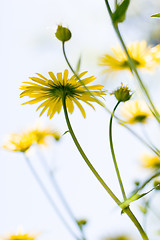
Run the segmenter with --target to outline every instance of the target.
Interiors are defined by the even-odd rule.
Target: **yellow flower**
[[[26,233],[22,233],[22,231],[18,231],[18,233],[16,234],[11,234],[7,236],[2,238],[2,240],[35,240],[39,234],[34,234]]]
[[[120,236],[112,237],[104,238],[104,240],[133,240],[129,237],[124,235]]]
[[[33,143],[35,143],[35,136],[30,132],[26,132],[22,133],[19,133],[21,134],[15,133],[10,134],[9,138],[8,139],[4,145],[2,147],[8,150],[12,151],[16,151],[25,152],[30,148]]]
[[[141,123],[146,123],[149,117],[153,116],[152,115],[146,104],[142,101],[136,100],[132,100],[134,101],[129,101],[125,103],[120,108],[120,113],[125,119],[126,123],[132,124]]]
[[[158,64],[160,64],[160,44],[159,44],[154,47],[152,49],[153,60]]]
[[[38,128],[31,129],[30,132],[35,138],[35,142],[38,144],[47,145],[47,141],[46,141],[48,137],[53,137],[57,142],[60,138],[60,133],[57,131],[52,130],[49,128],[42,128],[36,127]]]
[[[20,96],[21,97],[27,96],[34,99],[22,104],[32,104],[42,102],[37,109],[43,108],[40,114],[40,117],[48,108],[47,116],[53,117],[56,112],[60,113],[62,106],[62,99],[65,98],[66,100],[66,105],[68,109],[69,113],[73,113],[74,108],[74,104],[76,104],[80,110],[85,119],[86,115],[84,109],[80,103],[79,100],[83,101],[94,109],[93,105],[89,102],[97,102],[84,87],[80,84],[75,75],[68,79],[68,70],[65,70],[62,77],[62,73],[57,73],[57,77],[51,72],[49,72],[50,80],[41,75],[37,73],[38,77],[33,77],[29,78],[34,82],[24,82],[26,85],[22,85],[20,89],[23,91]],[[102,91],[103,85],[94,85],[92,86],[88,86],[88,89],[96,96],[101,97],[105,95],[105,91]],[[83,83],[87,85],[88,84],[96,79],[96,77],[93,76],[82,79]],[[82,72],[79,76],[80,79],[88,72]]]
[[[155,66],[155,62],[151,60],[153,60],[153,58],[151,48],[152,47],[147,46],[147,45],[146,41],[143,41],[139,42],[135,42],[126,47],[128,51],[130,56],[134,62],[137,68],[149,70],[153,70]],[[129,66],[128,59],[125,53],[119,45],[117,48],[112,48],[112,54],[106,54],[99,59],[99,65],[106,67],[106,69],[102,72],[106,73],[110,73],[118,71],[128,69],[126,70],[130,70]]]
[[[143,154],[140,159],[141,162],[143,167],[146,168],[160,168],[160,159],[157,155],[147,154]]]

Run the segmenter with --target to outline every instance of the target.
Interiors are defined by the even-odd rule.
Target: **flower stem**
[[[64,56],[67,63],[70,69],[79,81],[90,94],[92,96],[93,96],[97,103],[100,103],[98,104],[102,105],[98,98],[95,96],[94,95],[81,80],[78,76],[76,72],[75,72],[68,59],[66,53],[65,49],[65,45],[64,43],[62,44],[63,52]],[[124,123],[121,119],[114,115],[114,116],[118,122],[118,123],[124,127],[129,131],[137,138],[145,145],[152,150],[155,154],[159,156],[159,153],[156,152],[155,149],[154,149],[143,139],[136,133]],[[103,106],[106,111],[110,114],[111,114],[111,111],[105,106]]]
[[[73,221],[76,225],[80,231],[82,235],[82,239],[85,240],[84,234],[81,227],[78,225],[77,220],[74,216],[74,215],[64,196],[60,187],[55,177],[54,176],[53,172],[51,170],[46,161],[42,155],[43,154],[37,154],[40,155],[39,158],[39,159],[44,169],[49,177],[50,180],[53,187],[57,193],[59,197],[61,200],[61,201],[66,209],[66,210]]]
[[[144,95],[148,100],[148,101],[150,104],[153,110],[154,115],[157,121],[160,123],[160,116],[154,105],[148,92],[146,88],[141,79],[134,62],[133,61],[130,56],[126,46],[122,37],[119,30],[118,25],[114,23],[112,16],[113,15],[109,4],[108,0],[105,0],[106,6],[110,17],[112,22],[113,27],[118,37],[125,52],[128,59],[129,65],[132,72],[133,73],[134,73],[144,94]]]
[[[120,174],[118,166],[116,159],[116,158],[113,145],[112,134],[112,125],[114,114],[116,109],[120,103],[120,101],[118,101],[116,105],[117,106],[115,106],[110,118],[109,131],[109,138],[111,151],[114,164],[116,172],[120,186],[124,200],[128,199],[126,197],[126,196],[124,188]]]
[[[72,138],[78,150],[86,163],[90,169],[97,179],[101,184],[114,201],[118,204],[116,205],[120,205],[121,203],[120,201],[116,196],[111,190],[101,177],[93,166],[90,162],[80,145],[74,133],[69,119],[67,110],[66,106],[65,97],[63,97],[62,102],[63,100],[63,104],[64,112],[68,128]],[[137,228],[142,237],[143,240],[149,240],[147,236],[142,227],[134,215],[129,208],[129,207],[126,208],[122,210],[128,215],[128,216]]]
[[[61,220],[66,228],[67,228],[70,233],[75,239],[79,240],[79,236],[78,238],[75,233],[72,230],[66,221],[57,207],[51,196],[48,192],[45,186],[38,175],[36,171],[32,165],[31,161],[29,159],[24,152],[24,157],[27,164],[30,170],[40,187],[43,192],[47,198],[53,208],[54,209]]]

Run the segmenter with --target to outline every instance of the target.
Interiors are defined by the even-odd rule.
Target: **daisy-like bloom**
[[[43,145],[47,145],[47,139],[50,137],[54,138],[57,142],[60,138],[60,133],[57,131],[55,131],[49,128],[44,128],[36,127],[38,128],[31,129],[30,132],[35,138],[35,142],[38,144]]]
[[[160,64],[160,44],[159,44],[154,47],[152,49],[153,60],[158,64]]]
[[[144,168],[151,168],[155,169],[160,168],[160,159],[157,155],[153,155],[148,153],[147,154],[143,154],[140,158],[141,163]]]
[[[72,114],[74,110],[74,104],[76,104],[80,110],[84,118],[86,117],[86,113],[85,113],[84,109],[79,101],[83,101],[94,109],[94,106],[89,102],[96,102],[93,96],[91,96],[89,92],[83,87],[77,79],[75,75],[68,79],[68,70],[65,70],[62,77],[62,73],[57,73],[57,77],[51,72],[49,72],[50,79],[48,79],[41,75],[37,73],[37,77],[29,77],[34,82],[24,82],[20,89],[23,91],[20,96],[21,97],[27,96],[33,99],[29,101],[22,104],[34,104],[40,102],[42,102],[37,109],[43,108],[42,109],[40,116],[48,109],[47,116],[53,117],[56,112],[60,113],[63,104],[62,101],[65,97],[66,104],[68,111]],[[105,95],[105,91],[102,90],[103,86],[101,85],[95,85],[91,86],[87,86],[94,96],[101,97]],[[82,79],[83,83],[86,85],[90,83],[96,79],[96,77],[93,76]],[[81,78],[88,72],[83,72],[77,76]]]
[[[120,113],[125,119],[126,123],[131,124],[142,123],[146,123],[149,117],[153,116],[152,115],[150,111],[145,103],[145,102],[137,100],[133,100],[125,103],[120,107]]]
[[[139,42],[135,42],[126,47],[128,51],[130,56],[134,62],[137,68],[150,71],[154,70],[155,64],[152,54],[151,47],[147,46],[147,45],[146,41],[143,41]],[[127,69],[128,70],[130,70],[129,66],[128,59],[125,53],[119,45],[117,48],[112,48],[112,53],[110,54],[106,54],[99,59],[99,65],[104,66],[105,68],[103,72],[104,73],[110,73],[119,71]]]
[[[26,233],[22,233],[22,231],[18,231],[18,233],[16,234],[11,234],[5,237],[0,238],[3,240],[35,240],[39,234],[34,234]]]
[[[9,138],[8,139],[4,145],[2,147],[8,150],[12,151],[16,151],[25,152],[30,148],[33,143],[35,143],[35,136],[30,132],[25,132],[21,133],[14,133],[10,134]]]

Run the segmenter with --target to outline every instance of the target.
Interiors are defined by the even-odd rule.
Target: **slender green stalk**
[[[109,138],[111,151],[114,164],[116,172],[120,186],[124,200],[126,200],[127,199],[124,188],[120,174],[118,166],[116,159],[116,158],[113,145],[112,134],[112,125],[114,114],[116,109],[120,103],[120,101],[118,101],[116,105],[117,106],[115,106],[110,118],[109,131]]]
[[[140,186],[136,192],[140,191],[141,190],[152,180],[157,177],[160,176],[160,171],[159,171],[155,173],[150,177]]]
[[[80,145],[74,133],[71,125],[70,122],[68,115],[67,108],[66,109],[65,95],[62,100],[63,102],[63,107],[66,120],[69,131],[74,142],[78,150],[86,163],[92,172],[100,183],[111,197],[117,204],[118,206],[122,203],[120,201],[111,190],[101,177],[93,166],[90,162]],[[143,240],[149,240],[147,236],[142,227],[134,215],[129,208],[129,207],[126,208],[122,210],[128,215],[128,216],[134,224],[138,230],[141,235]]]
[[[129,131],[138,139],[152,151],[157,155],[160,156],[160,154],[154,149],[143,139],[136,133],[130,128],[120,119],[116,116],[114,114],[114,116],[118,122],[118,123],[124,127]],[[78,76],[76,72],[71,65],[67,57],[65,49],[65,43],[62,44],[63,49],[63,53],[66,61],[69,67],[73,73],[80,82],[90,94],[92,96],[93,96],[97,103],[100,103],[98,104],[102,105],[98,98],[95,96],[93,94],[87,87],[83,82]],[[103,106],[106,111],[110,114],[111,114],[111,111],[105,106]]]
[[[75,233],[72,230],[68,224],[59,210],[56,205],[51,196],[48,192],[45,186],[38,175],[36,171],[32,165],[31,161],[29,159],[26,155],[25,153],[23,154],[26,162],[30,170],[40,187],[43,192],[47,198],[53,208],[63,223],[64,225],[70,233],[75,239],[79,240],[79,236],[78,238]]]
[[[53,172],[51,171],[46,161],[42,155],[43,154],[37,154],[39,155],[39,159],[45,171],[49,177],[50,180],[53,187],[56,191],[64,206],[69,215],[80,231],[82,235],[82,239],[85,240],[84,234],[81,227],[78,225],[77,220],[74,216],[74,215],[64,196],[60,187],[55,177],[54,176]]]
[[[112,13],[108,0],[105,0],[106,6],[110,17],[112,22],[113,27],[118,37],[125,52],[128,59],[129,65],[132,72],[134,72],[134,73],[145,96],[148,100],[148,101],[150,104],[153,110],[156,119],[160,124],[160,116],[153,103],[149,94],[140,77],[134,62],[133,61],[128,52],[127,48],[121,35],[117,24],[115,24],[112,18]]]

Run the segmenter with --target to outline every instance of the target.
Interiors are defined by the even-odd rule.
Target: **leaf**
[[[79,73],[80,68],[81,64],[81,56],[80,56],[77,63],[76,69],[76,73]]]
[[[153,17],[160,18],[160,13],[156,14],[155,14],[150,17]]]
[[[154,188],[145,193],[141,194],[136,193],[126,200],[119,205],[122,209],[124,209],[128,207],[130,203],[139,199],[143,197],[152,191]]]
[[[63,136],[69,132],[69,130],[65,131],[62,135]]]
[[[114,13],[112,14],[112,18],[114,23],[117,24],[124,21],[125,19],[127,10],[130,3],[130,0],[123,0],[121,4],[118,4],[116,9]]]

